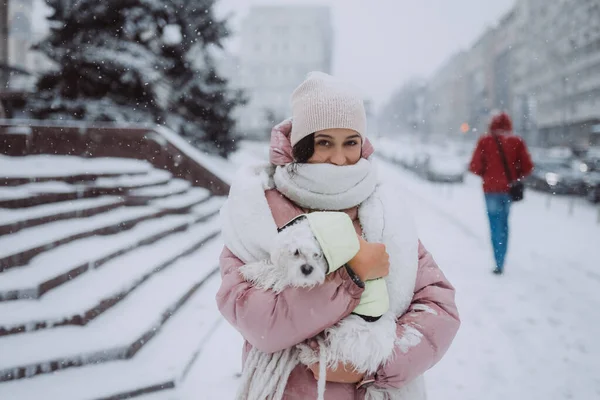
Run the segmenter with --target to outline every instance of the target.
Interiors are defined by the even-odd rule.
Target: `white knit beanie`
[[[354,87],[322,72],[311,72],[304,81],[295,90],[292,95],[292,115],[293,119],[291,137],[292,146],[311,134],[324,129],[342,128],[354,130],[360,134],[364,145],[366,134],[366,114],[362,97]]]

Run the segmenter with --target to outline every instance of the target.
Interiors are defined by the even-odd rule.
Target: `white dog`
[[[314,236],[306,219],[299,219],[281,230],[273,243],[270,262],[265,260],[261,263],[252,263],[241,267],[240,271],[246,280],[252,282],[257,288],[270,289],[278,293],[289,286],[300,287],[312,287],[324,282],[328,269],[328,265],[318,242]]]
[[[320,362],[319,398],[322,398],[326,379],[325,374],[326,368],[334,368],[341,362],[353,365],[358,373],[375,373],[384,362],[392,355],[396,338],[396,323],[393,314],[389,311],[373,322],[369,322],[359,315],[352,314],[327,330],[317,338],[320,346],[318,353],[306,344],[297,345],[299,361],[308,366]],[[299,287],[312,287],[323,283],[329,268],[320,245],[313,234],[308,221],[301,217],[281,230],[273,244],[270,261],[249,264],[241,267],[240,271],[245,279],[261,289],[269,289],[280,292],[288,286]]]

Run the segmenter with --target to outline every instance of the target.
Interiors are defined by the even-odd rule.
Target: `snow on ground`
[[[93,158],[93,159],[69,156],[45,155],[33,155],[21,157],[13,157],[0,155],[0,168],[3,172],[3,177],[10,178],[33,178],[63,176],[71,176],[83,174],[99,175],[116,173],[121,174],[125,173],[134,174],[139,174],[147,172],[152,169],[152,165],[145,161],[121,158]]]
[[[463,323],[453,345],[443,360],[426,374],[430,400],[459,399],[463,400],[538,399],[600,399],[600,345],[597,339],[600,335],[600,292],[600,224],[598,220],[598,209],[582,200],[565,198],[527,191],[525,201],[514,205],[511,217],[511,238],[505,276],[492,275],[493,261],[483,198],[478,177],[469,177],[464,185],[441,185],[428,183],[395,165],[379,160],[380,175],[406,196],[416,219],[421,239],[457,289],[457,301]],[[233,399],[237,384],[236,374],[240,373],[242,338],[224,321],[188,375],[181,394],[184,400],[197,399],[199,393],[206,399]],[[236,154],[232,160],[250,161],[265,157],[265,153],[256,144],[242,146],[242,154]]]
[[[527,191],[525,201],[514,205],[511,220],[512,233],[505,275],[500,277],[491,274],[493,260],[483,200],[479,180],[471,175],[463,185],[430,184],[397,166],[378,160],[380,176],[406,197],[416,219],[421,239],[457,289],[457,301],[463,323],[455,342],[443,360],[427,373],[429,399],[434,400],[460,399],[465,400],[600,399],[600,345],[597,339],[600,335],[600,245],[600,225],[597,208],[579,199],[574,200]],[[205,343],[177,389],[139,398],[146,400],[234,399],[241,370],[242,337],[224,319],[212,332],[205,332],[183,315],[165,324],[165,329],[174,329]],[[239,152],[232,156],[229,163],[219,161],[210,166],[229,182],[239,163],[266,160],[267,144],[243,142]],[[144,369],[156,364],[155,353],[148,348],[140,353],[141,357],[123,364],[122,382],[142,381],[151,375]],[[216,276],[209,289],[197,295],[207,313],[218,318],[214,295],[220,279]],[[166,344],[160,335],[152,344],[162,354],[173,353],[176,360],[191,347],[179,342]],[[74,374],[81,374],[80,382],[88,382],[91,369],[113,370],[114,364],[73,369]],[[41,386],[60,391],[61,374],[40,377]],[[181,276],[189,280],[197,273],[191,268],[168,283],[172,285],[182,284]],[[220,242],[215,250],[205,261],[214,262]],[[126,372],[139,366],[142,377]],[[199,307],[195,300],[189,307]]]
[[[568,212],[568,199],[552,198],[550,208],[545,207],[547,195],[528,191],[525,202],[514,205],[511,221],[512,234],[506,268],[506,275],[498,277],[491,274],[493,262],[482,193],[477,178],[469,179],[464,186],[441,187],[424,182],[405,171],[386,163],[380,163],[383,178],[395,183],[406,193],[417,222],[421,238],[457,289],[457,301],[463,324],[455,341],[447,355],[427,376],[430,399],[591,399],[600,397],[600,377],[595,371],[600,370],[600,346],[596,339],[600,333],[598,314],[600,299],[597,289],[600,282],[600,224],[595,220],[597,210],[589,204],[577,202],[572,217]]]

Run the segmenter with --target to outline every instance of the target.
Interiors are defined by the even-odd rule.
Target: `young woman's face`
[[[360,135],[354,130],[339,128],[320,130],[314,134],[314,154],[309,158],[308,163],[316,164],[321,163],[328,163],[340,166],[344,166],[356,164],[361,158],[362,141]]]

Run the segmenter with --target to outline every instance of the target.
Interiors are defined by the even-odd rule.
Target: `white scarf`
[[[372,162],[362,159],[357,165],[340,167],[325,164],[299,165],[295,174],[290,174],[288,167],[277,167],[266,165],[241,168],[231,187],[229,196],[221,211],[222,232],[226,247],[246,264],[269,259],[270,245],[278,231],[264,193],[265,190],[275,188],[299,206],[319,210],[339,211],[359,205],[359,218],[367,241],[385,243],[390,257],[390,274],[386,279],[390,301],[390,310],[398,317],[406,312],[412,300],[418,265],[418,238],[411,216],[397,193],[389,193],[384,185],[378,184]],[[242,394],[238,394],[238,399],[245,400],[281,399],[290,371],[298,363],[290,358],[290,349],[272,355],[263,353],[253,348],[247,359],[254,361],[254,369],[250,372],[246,367],[244,372]],[[425,398],[422,378],[418,378],[400,390],[383,390],[371,385],[367,391],[367,399],[421,400]],[[249,393],[262,393],[258,399],[244,397]],[[274,367],[282,375],[276,380],[273,371]],[[263,389],[268,385],[271,389],[267,395]],[[287,364],[273,365],[285,359]],[[271,376],[264,376],[265,366]]]
[[[336,211],[348,209],[357,206],[367,199],[375,190],[377,182],[375,167],[371,162],[362,158],[358,163],[350,166],[338,166],[326,163],[316,164],[297,164],[295,170],[288,166],[278,166],[275,172],[274,179],[276,187],[280,192],[299,206],[316,210],[323,210]]]

